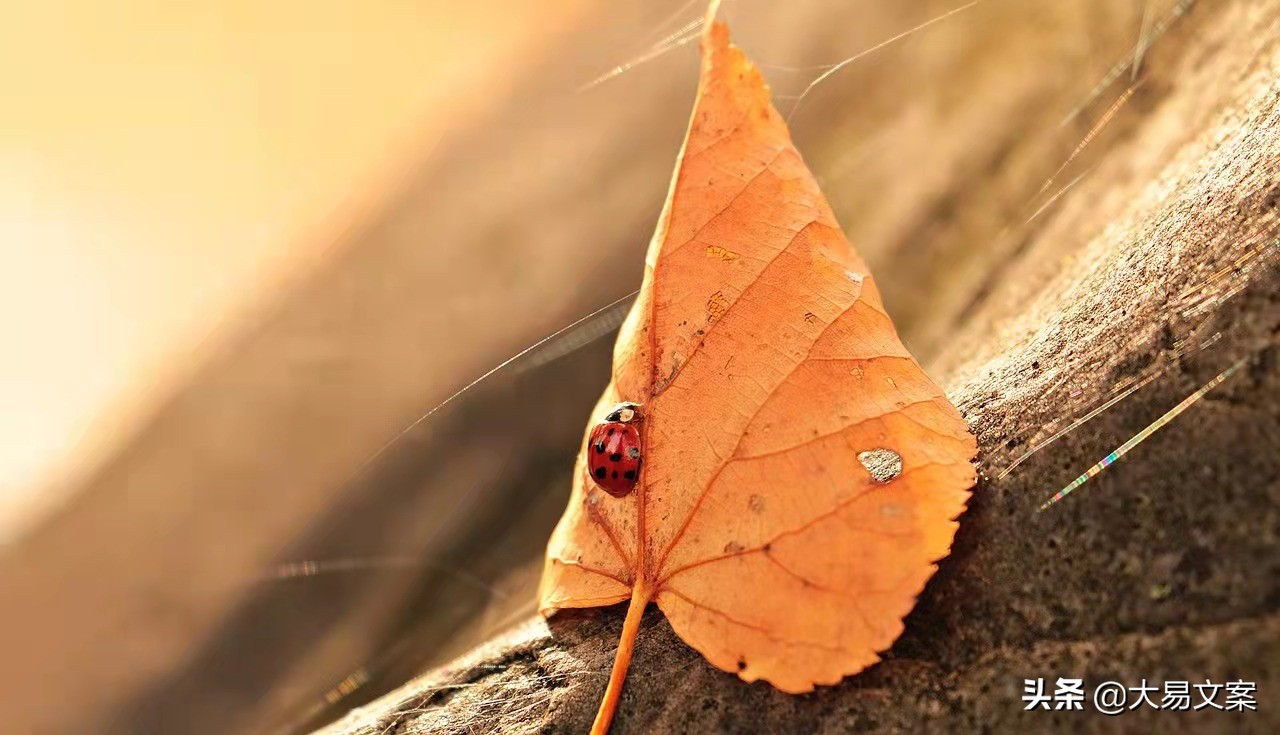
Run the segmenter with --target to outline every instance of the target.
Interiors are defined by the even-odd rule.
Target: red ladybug
[[[642,464],[641,439],[636,425],[641,419],[638,405],[633,403],[621,403],[606,415],[604,422],[593,427],[589,437],[587,467],[592,480],[604,491],[615,497],[624,497],[632,491],[637,483]]]

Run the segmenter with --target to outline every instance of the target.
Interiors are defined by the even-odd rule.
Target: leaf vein
[[[754,631],[773,642],[782,645],[792,647],[806,647],[838,653],[849,653],[848,649],[838,646],[832,646],[816,642],[800,640],[796,641],[780,638],[770,632],[767,628],[740,620],[719,609],[700,602],[677,590],[669,587],[662,591],[679,598],[691,606],[720,617],[730,623]]]
[[[817,523],[832,517],[846,507],[858,501],[870,493],[885,487],[881,485],[871,485],[860,492],[836,505],[832,510],[818,515],[795,528],[781,531],[759,546],[692,562],[662,575],[659,586],[678,574],[703,566],[752,553],[763,552],[766,547],[783,538],[802,533]],[[896,481],[926,467],[937,466],[950,466],[954,463],[927,462],[907,469],[893,481]],[[885,532],[868,528],[856,528],[853,530],[880,535],[889,535]]]

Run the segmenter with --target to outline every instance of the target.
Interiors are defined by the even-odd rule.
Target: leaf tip
[[[705,16],[705,27],[709,29],[716,24],[716,17],[717,17],[720,5],[720,0],[709,0]]]

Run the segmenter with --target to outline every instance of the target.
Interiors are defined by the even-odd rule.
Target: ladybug
[[[642,456],[640,435],[636,425],[641,419],[638,405],[633,403],[621,403],[605,416],[605,420],[592,428],[589,437],[587,467],[592,480],[602,489],[614,497],[620,498],[629,495],[636,485],[641,468]]]

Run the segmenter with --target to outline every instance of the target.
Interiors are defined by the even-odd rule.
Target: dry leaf
[[[759,72],[729,40],[726,26],[710,22],[703,44],[702,76],[692,119],[662,218],[648,252],[643,287],[615,345],[613,378],[596,409],[597,420],[622,401],[640,404],[643,466],[635,491],[619,499],[606,494],[588,476],[585,440],[568,508],[550,541],[540,595],[542,612],[631,601],[615,666],[593,733],[608,730],[644,607],[656,601],[679,636],[716,666],[749,681],[763,679],[784,692],[804,692],[862,670],[898,637],[918,594],[948,551],[974,475],[975,441],[958,413],[901,344],[864,263],[843,235],[816,182],[796,151]]]

